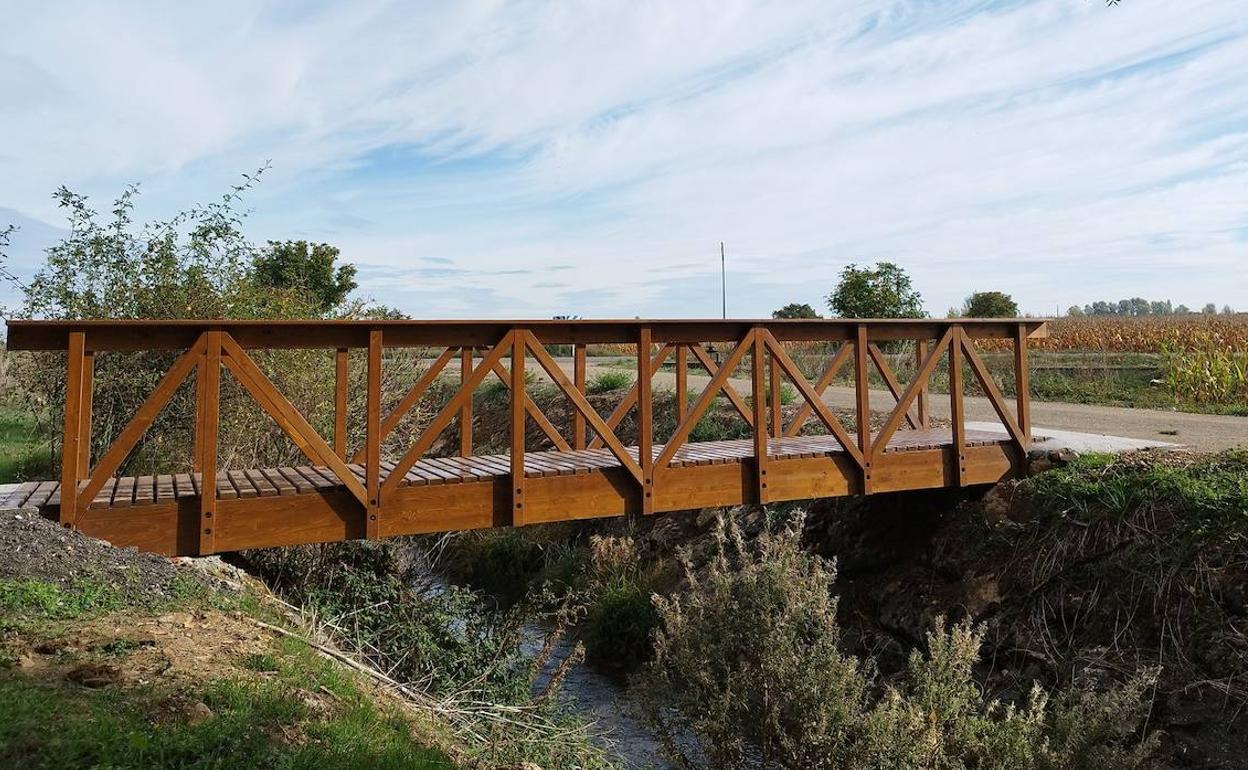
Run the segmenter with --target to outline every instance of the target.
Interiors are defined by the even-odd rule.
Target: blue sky
[[[1128,0],[1108,9],[1100,0],[840,2],[548,2],[16,3],[0,0],[0,220],[21,226],[10,255],[16,271],[28,275],[64,223],[50,195],[61,183],[89,195],[101,210],[129,182],[141,182],[140,216],[155,217],[216,197],[245,172],[272,161],[262,185],[249,196],[248,234],[255,240],[303,238],[333,242],[360,268],[362,293],[418,317],[705,317],[718,315],[718,242],[727,242],[730,315],[759,317],[792,300],[819,306],[845,263],[888,259],[907,267],[934,315],[982,288],[1008,291],[1031,313],[1131,295],[1248,307],[1248,16],[1240,0]]]

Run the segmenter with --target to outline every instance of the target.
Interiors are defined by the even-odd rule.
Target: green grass
[[[36,434],[36,420],[31,414],[12,407],[4,406],[0,408],[0,483],[10,483],[48,476],[52,466],[50,446],[46,438]]]
[[[633,376],[627,372],[619,371],[603,371],[588,381],[586,389],[588,394],[598,394],[630,387],[633,381]]]
[[[407,723],[396,713],[384,713],[354,690],[327,715],[314,715],[295,689],[283,680],[260,682],[224,679],[199,692],[178,694],[202,701],[212,712],[212,717],[196,724],[167,708],[168,701],[149,688],[95,690],[0,675],[0,766],[37,769],[68,768],[302,768],[321,770],[377,768],[453,768],[443,754],[414,743]]]

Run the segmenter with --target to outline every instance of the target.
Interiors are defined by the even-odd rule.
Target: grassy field
[[[35,418],[30,414],[7,405],[0,407],[0,483],[9,483],[46,477],[52,465],[50,444],[45,437],[38,434]]]

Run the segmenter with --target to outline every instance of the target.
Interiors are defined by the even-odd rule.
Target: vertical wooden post
[[[1025,324],[1019,323],[1016,329],[1015,340],[1015,382],[1018,426],[1029,446],[1031,441],[1030,396],[1027,329]]]
[[[511,368],[511,441],[510,464],[512,488],[512,523],[517,526],[524,523],[524,497],[525,487],[524,464],[525,442],[525,365],[526,345],[524,333],[514,329],[511,333],[512,341]]]
[[[335,405],[334,428],[334,450],[338,457],[345,461],[347,457],[347,421],[348,399],[349,359],[349,348],[337,348],[335,355]]]
[[[82,397],[83,411],[81,419],[81,427],[79,443],[79,459],[78,468],[80,481],[89,478],[91,467],[91,439],[92,431],[93,387],[94,365],[95,355],[93,351],[85,350],[84,355],[82,377]]]
[[[217,495],[216,485],[217,469],[220,378],[221,371],[222,333],[218,331],[209,331],[204,333],[205,343],[205,352],[199,364],[201,370],[197,379],[197,422],[195,430],[198,438],[200,479],[200,528],[199,551],[202,556],[215,552],[215,522]]]
[[[638,435],[638,458],[642,473],[642,514],[653,514],[653,486],[654,482],[653,457],[653,426],[651,353],[652,343],[651,328],[643,326],[639,332],[637,352],[637,380],[638,392],[637,413]]]
[[[83,394],[85,359],[85,332],[72,331],[68,335],[65,416],[63,431],[62,465],[59,521],[64,526],[70,528],[75,526],[78,513],[77,506],[78,481],[82,478],[80,444],[82,440]]]
[[[782,384],[781,373],[773,354],[769,363],[770,380],[769,387],[771,431],[771,436],[775,438],[781,437],[783,430],[783,423],[781,398]]]
[[[587,381],[587,363],[586,358],[587,354],[586,345],[578,342],[574,347],[574,385],[576,389],[583,397],[586,393]],[[586,448],[586,419],[579,409],[573,409],[573,449],[581,450]]]
[[[863,458],[862,479],[862,494],[871,493],[871,458],[872,444],[871,437],[868,344],[869,343],[866,324],[857,324],[854,346],[855,368],[856,424],[858,446]]]
[[[757,501],[760,506],[767,502],[768,446],[767,413],[765,401],[765,391],[767,387],[765,365],[765,337],[760,326],[753,329],[752,366],[752,412]]]
[[[929,389],[925,382],[920,389],[917,398],[917,407],[919,427],[926,430],[929,426],[929,409],[928,405]],[[921,368],[927,357],[928,351],[928,340],[919,338],[916,342],[916,372]]]
[[[465,457],[473,456],[473,400],[470,394],[464,401],[460,411],[459,419],[460,439],[460,456]],[[473,347],[464,345],[461,349],[461,387],[466,387],[473,371]]]
[[[962,349],[964,333],[961,327],[955,327],[950,342],[949,365],[949,383],[953,450],[955,454],[955,481],[958,486],[963,486],[966,473],[965,424],[962,361]]]
[[[678,344],[676,350],[676,407],[677,417],[676,424],[679,425],[687,413],[688,388],[687,377],[688,349],[685,344]]]
[[[365,483],[368,500],[366,526],[366,538],[375,539],[380,536],[380,472],[381,450],[380,446],[381,378],[383,335],[382,329],[370,329],[367,355],[366,392]]]

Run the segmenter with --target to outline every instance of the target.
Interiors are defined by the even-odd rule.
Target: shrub
[[[629,373],[621,371],[603,371],[587,382],[586,392],[592,395],[609,392],[630,387],[634,379]]]
[[[674,760],[684,767],[880,768],[1139,768],[1155,744],[1136,735],[1152,674],[1145,674],[1104,694],[1073,687],[1052,700],[1037,686],[1019,707],[985,699],[971,675],[982,642],[981,632],[964,623],[948,629],[939,621],[927,638],[927,653],[913,652],[903,679],[886,685],[876,680],[874,665],[842,653],[832,588],[835,565],[800,550],[800,520],[781,532],[765,531],[749,546],[736,526],[719,526],[717,554],[701,575],[687,564],[688,595],[655,600],[662,622],[655,641],[655,658],[638,680],[646,711]]]
[[[651,598],[661,577],[657,571],[641,565],[631,538],[593,536],[590,546],[590,571],[585,614],[579,630],[589,661],[602,669],[618,672],[632,671],[652,656],[652,634],[658,623],[658,612]]]

